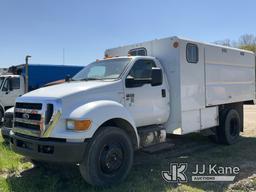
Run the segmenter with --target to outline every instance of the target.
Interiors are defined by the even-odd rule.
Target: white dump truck
[[[177,37],[171,37],[105,50],[105,59],[95,61],[88,65],[68,82],[58,85],[38,89],[16,99],[13,131],[11,133],[11,147],[14,151],[27,157],[36,162],[64,162],[77,164],[84,179],[92,185],[101,186],[110,185],[124,180],[132,167],[134,150],[149,148],[165,144],[167,134],[177,134],[181,135],[210,129],[218,142],[224,144],[232,144],[238,140],[240,132],[243,128],[243,103],[254,103],[255,97],[255,55],[251,52],[243,50],[188,40]]]

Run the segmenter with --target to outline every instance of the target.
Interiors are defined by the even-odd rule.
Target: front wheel
[[[4,117],[4,111],[1,107],[0,110],[0,125],[2,126],[3,125]]]
[[[133,162],[133,148],[131,140],[128,134],[123,130],[119,128],[115,127],[105,127],[101,130],[94,136],[87,149],[85,155],[83,162],[80,165],[80,172],[83,178],[90,184],[96,186],[109,186],[113,184],[118,183],[124,180],[127,176],[132,166]]]

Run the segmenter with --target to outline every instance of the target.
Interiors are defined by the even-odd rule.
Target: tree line
[[[226,39],[213,42],[216,44],[232,47],[234,47],[247,50],[252,51],[256,53],[256,36],[252,34],[245,34],[241,36],[240,36],[238,40],[234,41],[229,40],[231,39]]]

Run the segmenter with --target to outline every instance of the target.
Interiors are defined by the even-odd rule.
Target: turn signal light
[[[173,47],[176,48],[180,47],[179,46],[179,43],[177,41],[173,43]]]
[[[67,125],[67,129],[77,131],[85,131],[89,129],[91,127],[92,121],[87,119],[88,120],[67,120],[66,127]]]
[[[91,121],[89,120],[84,120],[80,121],[75,121],[75,127],[74,125],[75,129],[75,130],[80,131],[84,131],[89,129],[91,125]]]

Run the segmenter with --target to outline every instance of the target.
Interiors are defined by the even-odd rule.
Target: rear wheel
[[[116,183],[120,182],[125,179],[129,172],[132,166],[133,160],[133,148],[131,140],[128,134],[123,130],[119,128],[115,127],[105,127],[95,135],[89,145],[85,154],[83,162],[79,165],[81,174],[86,181],[90,184],[96,186],[109,186]]]
[[[220,143],[221,142],[223,144],[228,144],[228,145],[236,143],[239,140],[240,132],[242,129],[241,117],[236,109],[230,109],[224,112],[223,112],[220,118],[220,125],[217,130],[217,137]]]

